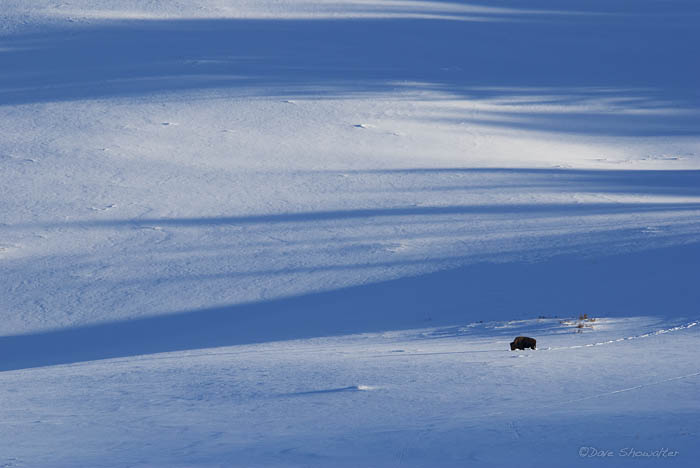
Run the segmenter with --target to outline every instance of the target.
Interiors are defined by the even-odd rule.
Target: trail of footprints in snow
[[[574,349],[597,346],[630,340],[648,337],[691,328],[699,324],[700,321],[695,321],[682,325],[681,325],[667,329],[663,329],[653,332],[646,333],[641,335],[637,335],[610,340],[602,342],[591,343],[583,345],[578,345],[563,347],[553,347],[543,348],[542,351],[568,349]]]

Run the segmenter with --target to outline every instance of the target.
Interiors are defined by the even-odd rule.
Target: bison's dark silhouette
[[[510,349],[513,350],[517,349],[522,350],[527,348],[536,349],[536,340],[529,337],[519,336],[514,339],[514,341],[510,343]]]

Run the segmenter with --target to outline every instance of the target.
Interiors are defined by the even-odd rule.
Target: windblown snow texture
[[[484,2],[392,0],[255,1],[3,0],[0,15],[0,467],[429,466],[633,466],[694,466],[699,455],[700,243],[700,5],[693,1],[491,0]],[[536,338],[538,350],[510,351],[509,344],[519,334]]]

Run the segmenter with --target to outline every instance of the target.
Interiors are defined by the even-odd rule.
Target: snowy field
[[[700,59],[700,3],[694,0],[486,0],[482,2],[391,0],[0,0],[0,467],[429,467],[696,466],[700,453]],[[508,343],[520,334],[537,338],[538,350],[510,351]]]

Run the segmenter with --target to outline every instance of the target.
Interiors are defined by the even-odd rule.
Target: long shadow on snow
[[[150,226],[154,225],[188,227],[247,224],[305,222],[362,219],[366,222],[373,218],[412,216],[467,215],[524,215],[544,217],[567,217],[637,213],[688,211],[700,210],[700,203],[609,203],[516,204],[466,205],[434,206],[421,206],[389,208],[308,211],[295,213],[177,218],[148,218],[85,220],[18,224],[6,226],[6,228],[21,229],[38,227],[47,228],[112,228]]]
[[[630,170],[608,169],[604,170],[528,168],[445,168],[412,168],[345,170],[335,172],[342,175],[357,174],[367,176],[392,177],[392,187],[400,186],[401,180],[408,180],[408,187],[414,191],[486,190],[515,189],[524,188],[541,190],[545,192],[570,193],[586,192],[591,193],[621,193],[631,194],[700,197],[700,170]],[[309,172],[317,177],[321,175],[329,175],[328,171]],[[439,177],[437,186],[431,177]],[[669,155],[665,158],[674,159],[678,156]],[[443,176],[456,176],[448,180]]]
[[[331,97],[398,90],[438,90],[465,98],[499,98],[518,106],[522,95],[543,103],[569,104],[593,99],[614,100],[613,112],[541,114],[540,110],[477,116],[470,114],[458,119],[500,125],[589,134],[622,135],[698,135],[700,62],[695,60],[700,33],[697,23],[700,6],[696,3],[675,3],[673,11],[650,0],[639,0],[633,13],[616,11],[600,2],[575,5],[552,1],[538,3],[559,13],[542,13],[512,2],[499,2],[514,11],[461,14],[463,21],[430,18],[328,19],[303,20],[197,19],[130,21],[101,21],[96,25],[67,30],[49,29],[39,33],[10,36],[0,42],[0,105],[146,95],[161,92],[212,89],[222,98],[239,95]],[[390,9],[373,8],[373,14],[402,13],[400,5]],[[421,14],[442,14],[423,6]]]
[[[451,325],[481,320],[522,319],[540,316],[573,316],[585,313],[595,316],[694,316],[700,301],[700,291],[697,287],[697,266],[700,259],[700,244],[688,244],[668,248],[638,252],[604,258],[587,259],[571,256],[563,256],[539,263],[478,264],[446,271],[373,284],[264,302],[232,305],[177,312],[168,315],[0,338],[0,371],[135,355],[332,335]]]

